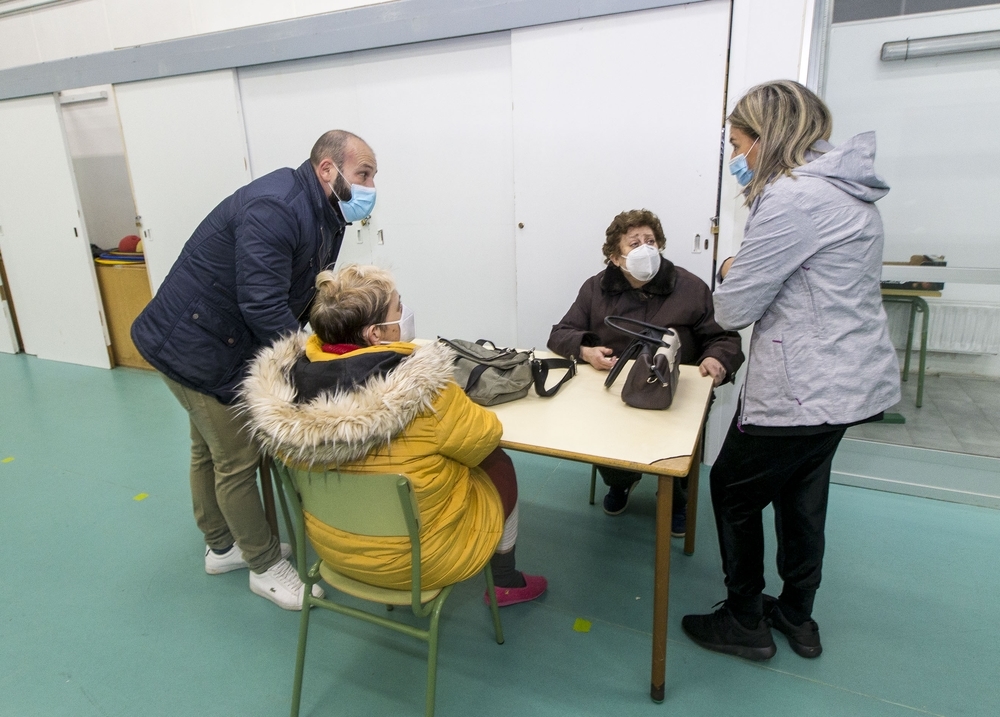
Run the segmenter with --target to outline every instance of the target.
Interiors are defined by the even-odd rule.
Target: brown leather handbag
[[[633,340],[626,348],[610,371],[605,383],[607,389],[613,384],[627,361],[635,359],[621,392],[622,400],[628,405],[643,409],[667,409],[671,404],[676,392],[679,376],[680,354],[681,341],[677,331],[626,317],[610,316],[605,319],[606,325],[618,331],[633,336]],[[638,326],[638,330],[632,330],[619,324]]]

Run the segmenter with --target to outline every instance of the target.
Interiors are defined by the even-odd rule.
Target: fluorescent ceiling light
[[[1000,30],[950,35],[926,38],[909,39],[884,43],[881,50],[881,61],[893,61],[960,53],[1000,49]]]

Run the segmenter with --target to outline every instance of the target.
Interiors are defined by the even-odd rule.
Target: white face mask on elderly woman
[[[396,321],[384,322],[378,325],[383,326],[398,324],[400,329],[400,336],[399,341],[404,342],[411,342],[416,337],[415,328],[415,319],[413,311],[407,305],[402,304],[402,315],[400,319]],[[380,342],[383,343],[391,343],[389,342]]]
[[[662,258],[656,246],[648,244],[643,244],[631,250],[625,257],[625,270],[638,281],[644,282],[652,279],[659,270]]]

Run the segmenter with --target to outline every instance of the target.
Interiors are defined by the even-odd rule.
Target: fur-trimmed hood
[[[290,376],[293,366],[304,356],[309,333],[299,332],[283,338],[261,351],[251,365],[240,391],[241,410],[247,415],[249,429],[266,450],[285,459],[304,464],[342,464],[357,461],[373,450],[388,443],[404,431],[417,416],[432,409],[433,403],[453,379],[454,354],[450,348],[437,342],[420,347],[385,376],[373,376],[353,390],[322,394],[307,403],[296,403],[296,389]],[[349,356],[337,360],[350,361]]]

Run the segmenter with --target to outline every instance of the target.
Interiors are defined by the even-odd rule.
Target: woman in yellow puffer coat
[[[251,430],[270,452],[291,462],[334,466],[357,473],[403,473],[413,484],[421,520],[421,573],[424,586],[430,590],[472,577],[491,561],[500,606],[535,599],[545,591],[546,579],[515,570],[514,549],[518,520],[516,479],[511,461],[498,447],[503,428],[494,413],[473,403],[453,380],[454,353],[440,342],[418,347],[413,343],[412,314],[402,304],[390,274],[374,266],[351,266],[316,277],[317,294],[309,320],[316,334],[301,332],[281,339],[257,355],[242,391]],[[411,555],[407,539],[365,536],[337,530],[306,513],[306,531],[318,555],[343,575],[391,589],[410,588]]]

